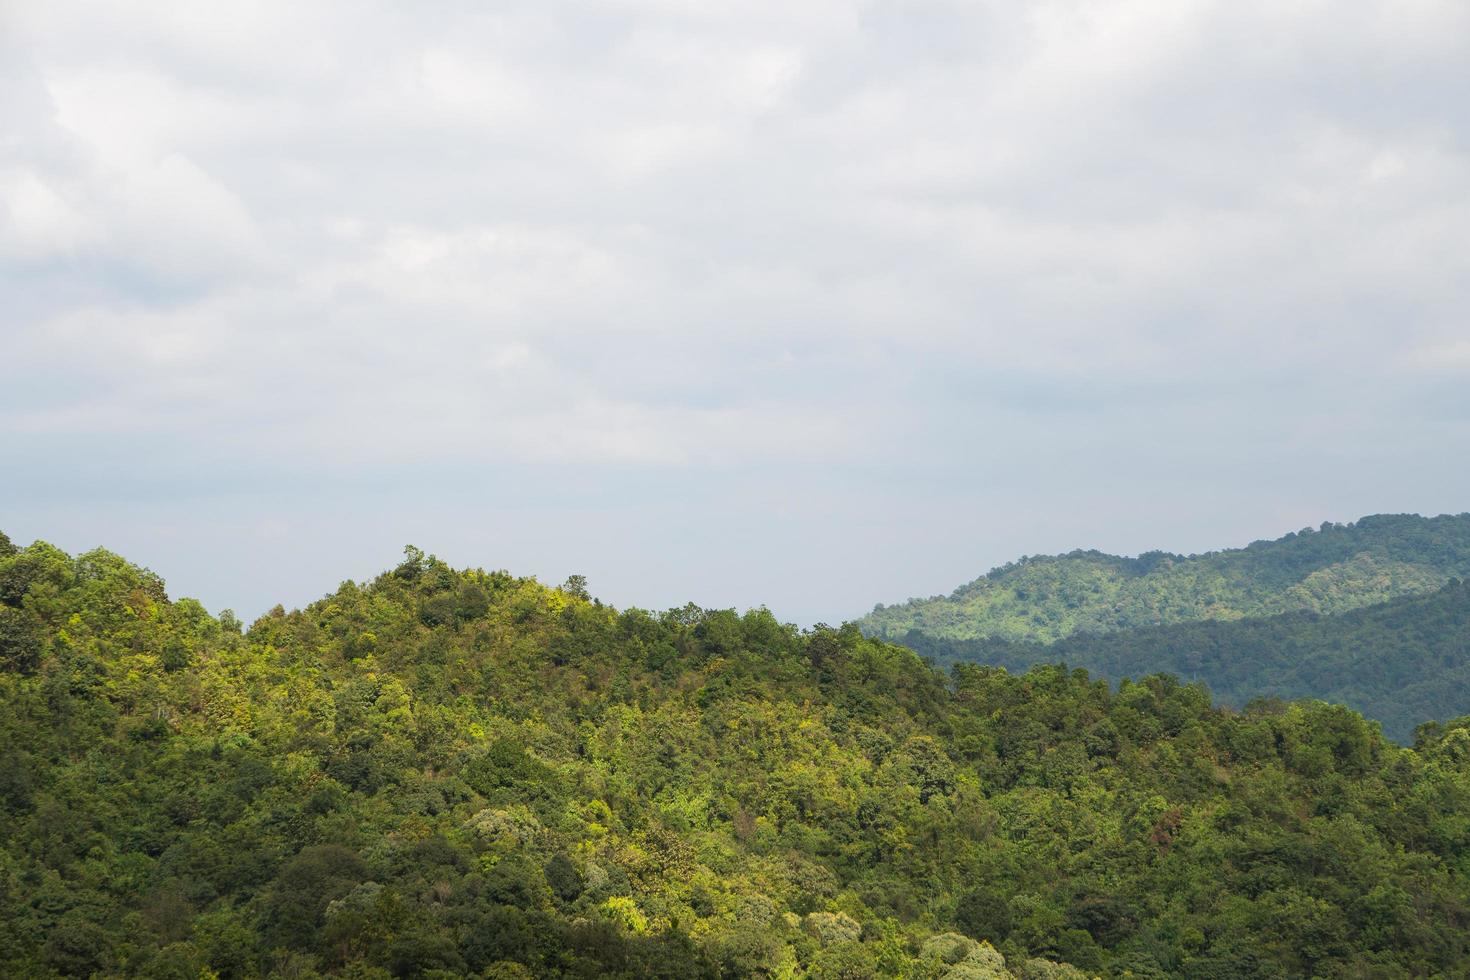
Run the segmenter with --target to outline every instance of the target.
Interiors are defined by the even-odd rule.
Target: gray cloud
[[[12,3],[0,24],[0,413],[0,527],[77,548],[102,542],[152,564],[180,590],[250,614],[279,599],[296,603],[389,563],[406,538],[454,560],[560,577],[575,569],[617,603],[760,604],[799,619],[842,619],[877,601],[942,590],[1018,553],[1091,545],[1126,550],[1215,547],[1374,510],[1465,510],[1470,322],[1470,9],[1458,1],[1216,2],[542,2],[476,5]]]

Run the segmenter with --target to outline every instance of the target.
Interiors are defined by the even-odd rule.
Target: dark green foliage
[[[962,894],[956,906],[954,919],[956,930],[976,940],[985,940],[998,945],[1008,938],[1012,927],[1009,903],[1003,895],[990,889],[976,888]]]
[[[309,946],[329,904],[345,895],[366,876],[366,867],[351,850],[336,844],[322,844],[307,847],[285,864],[268,891],[266,917],[271,936],[276,944],[289,947]]]
[[[0,672],[0,976],[443,977],[1073,977],[1059,960],[1104,977],[1460,976],[1470,969],[1470,717],[1421,726],[1413,750],[1392,745],[1351,709],[1316,703],[1256,702],[1238,713],[1213,708],[1203,687],[1160,675],[1111,686],[1081,670],[1041,665],[1021,674],[965,663],[942,675],[905,648],[866,638],[853,626],[796,631],[763,610],[616,611],[576,594],[500,573],[454,570],[419,551],[370,584],[348,583],[303,611],[274,610],[243,632],[188,600],[170,601],[157,578],[103,551],[73,558],[40,543],[0,558],[6,610],[28,617],[27,654]]]
[[[860,622],[866,634],[894,639],[916,632],[932,638],[1051,642],[1076,632],[1103,632],[1165,624],[1302,611],[1332,614],[1442,587],[1454,578],[1470,578],[1470,514],[1424,518],[1412,515],[1376,515],[1348,524],[1328,524],[1243,548],[1190,556],[1152,552],[1132,559],[1090,551],[1020,559],[955,590],[953,594],[877,608]]]
[[[30,673],[39,665],[44,639],[44,625],[37,617],[23,609],[0,605],[0,670]]]
[[[43,963],[61,975],[86,977],[109,966],[113,958],[114,939],[99,925],[89,920],[84,913],[73,912],[63,916],[48,932],[44,944]]]
[[[463,780],[474,790],[489,799],[520,798],[531,794],[551,777],[550,771],[528,753],[522,745],[512,739],[500,738],[491,743],[483,753],[471,759],[463,768]]]
[[[559,853],[552,857],[545,869],[546,880],[553,892],[564,902],[574,901],[584,890],[584,879],[572,861],[565,854]]]
[[[435,932],[415,931],[399,937],[390,944],[387,957],[389,969],[395,977],[421,977],[435,970],[451,976],[463,975],[466,965],[453,936]]]
[[[948,641],[911,632],[902,642],[941,664],[968,662],[995,664],[1018,672],[1040,663],[1066,662],[1112,680],[1164,672],[1203,682],[1223,703],[1241,707],[1258,698],[1314,698],[1348,705],[1380,723],[1392,739],[1407,744],[1416,726],[1429,719],[1454,717],[1470,711],[1470,583],[1455,581],[1433,594],[1403,598],[1330,617],[1301,611],[1260,619],[1200,622],[1109,633],[1078,633],[1051,644],[1020,643],[997,640]]]

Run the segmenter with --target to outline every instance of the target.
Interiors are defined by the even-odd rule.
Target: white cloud
[[[1460,339],[1434,345],[1417,347],[1406,351],[1397,360],[1397,364],[1408,372],[1415,374],[1458,376],[1463,377],[1470,374],[1470,339]],[[1470,338],[1470,315],[1459,326],[1459,333]]]
[[[1333,443],[1379,473],[1405,472],[1388,432],[1458,433],[1470,269],[1470,7],[1456,0],[991,2],[556,2],[474,5],[12,3],[0,31],[0,448],[141,446],[118,470],[140,482],[173,451],[199,457],[200,485],[227,486],[243,464],[284,484],[377,478],[401,468],[463,467],[500,487],[536,484],[543,467],[583,468],[578,501],[594,507],[611,472],[645,471],[685,482],[691,509],[737,480],[758,486],[727,508],[749,527],[766,507],[811,520],[834,540],[875,507],[914,535],[943,541],[967,491],[978,513],[1006,506],[1008,480],[1072,484],[1077,465],[1132,467],[1092,512],[1144,529],[1136,496],[1166,477],[1199,494],[1219,492],[1210,456],[1281,476],[1260,514],[1300,513],[1327,497],[1310,466]],[[784,498],[791,472],[810,474],[799,501]],[[1462,486],[1464,471],[1446,468],[1435,487]],[[923,590],[905,583],[851,604]],[[64,484],[67,452],[44,450]]]
[[[31,261],[67,255],[96,240],[98,232],[82,212],[66,199],[65,192],[57,188],[52,181],[30,170],[18,169],[0,175],[0,200],[5,206],[4,222],[0,222],[0,255],[16,260]]]

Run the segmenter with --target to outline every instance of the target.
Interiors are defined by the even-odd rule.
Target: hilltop
[[[1303,611],[1232,621],[1209,621],[1100,633],[1076,633],[1050,644],[1001,640],[949,640],[911,632],[902,642],[943,665],[965,662],[1000,666],[1021,672],[1037,664],[1065,663],[1113,681],[1163,672],[1204,683],[1222,703],[1240,707],[1257,698],[1313,698],[1347,705],[1382,723],[1388,736],[1407,745],[1419,724],[1470,713],[1470,584],[1455,581],[1434,593],[1400,598],[1333,616]]]
[[[1404,596],[1435,591],[1453,579],[1470,577],[1470,513],[1427,518],[1414,515],[1374,515],[1346,524],[1329,524],[1240,548],[1190,556],[1153,552],[1130,558],[1090,551],[1022,559],[996,569],[946,595],[875,608],[858,622],[867,635],[893,639],[917,633],[934,638],[1051,642],[1080,631],[1093,633],[1204,620],[1227,620],[1297,611],[1334,614]]]
[[[1470,966],[1470,823],[1470,718],[1423,731],[1413,749],[1396,747],[1353,710],[1317,703],[1265,703],[1239,713],[1213,706],[1203,688],[1160,675],[1111,687],[1081,671],[1042,666],[1020,675],[966,664],[942,674],[905,648],[865,637],[854,627],[797,630],[764,610],[616,610],[595,600],[577,577],[557,589],[504,572],[453,568],[416,550],[371,582],[350,582],[302,610],[277,609],[250,625],[169,595],[161,578],[103,550],[72,557],[41,542],[22,549],[0,539],[0,975],[185,978],[596,977],[979,978],[1381,976],[1462,975]]]

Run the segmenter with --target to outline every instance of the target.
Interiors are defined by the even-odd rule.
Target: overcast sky
[[[78,551],[102,544],[164,574],[172,591],[251,618],[278,601],[292,607],[397,563],[407,541],[450,561],[561,580],[574,571],[617,605],[770,606],[782,619],[838,622],[884,603],[948,590],[1017,555],[1074,549],[1201,551],[1374,512],[1470,511],[1470,4],[1462,0],[1132,0],[956,2],[857,0],[536,0],[489,3],[137,3],[0,0],[0,530]]]

